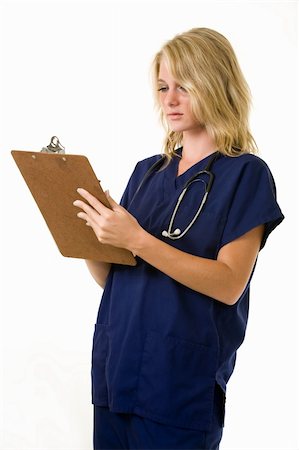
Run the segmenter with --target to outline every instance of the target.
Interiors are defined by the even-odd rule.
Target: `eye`
[[[169,88],[165,87],[160,87],[158,90],[159,91],[164,92]],[[187,92],[187,90],[182,86],[178,86],[178,89],[182,90],[183,92]]]

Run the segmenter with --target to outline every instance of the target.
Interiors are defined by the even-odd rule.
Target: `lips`
[[[166,115],[169,116],[167,117],[174,119],[174,118],[178,118],[182,116],[184,114],[178,113],[171,113]]]

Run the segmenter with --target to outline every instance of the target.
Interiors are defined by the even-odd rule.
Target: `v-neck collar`
[[[165,175],[167,179],[165,188],[168,191],[173,189],[177,190],[182,188],[185,183],[197,172],[204,169],[207,165],[208,161],[217,151],[210,154],[191,166],[184,172],[180,175],[177,175],[178,171],[179,161],[180,163],[183,147],[181,147],[175,150],[176,155],[172,159],[169,165],[169,170],[165,169]]]

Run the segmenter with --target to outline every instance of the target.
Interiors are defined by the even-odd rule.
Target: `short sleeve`
[[[260,250],[264,247],[268,237],[273,230],[283,221],[284,217],[277,202],[275,181],[269,168],[265,162],[260,158],[254,156],[254,159],[247,161],[242,168],[229,210],[226,223],[221,240],[220,247],[236,239],[261,224],[265,224],[265,229],[260,248]]]

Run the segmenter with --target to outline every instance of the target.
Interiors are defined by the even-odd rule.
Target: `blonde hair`
[[[170,130],[166,119],[160,104],[158,92],[158,82],[161,58],[164,59],[173,77],[186,89],[190,96],[191,110],[194,116],[205,128],[207,132],[214,140],[219,151],[228,156],[238,156],[244,153],[258,153],[258,148],[254,139],[249,130],[249,115],[251,104],[251,95],[249,87],[243,75],[232,47],[228,40],[217,31],[207,28],[194,28],[188,31],[178,34],[172,39],[166,42],[154,58],[151,65],[151,72],[154,95],[155,107],[158,111],[161,122],[166,132],[163,144],[163,150],[169,162],[175,153],[175,149],[182,145],[183,133]]]

